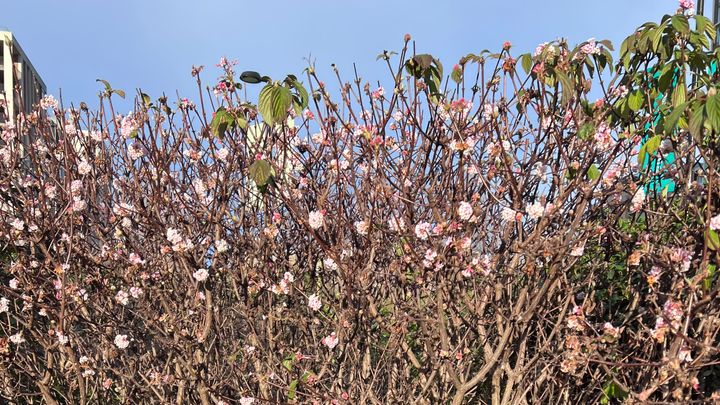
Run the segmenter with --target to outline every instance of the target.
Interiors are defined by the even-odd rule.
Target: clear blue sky
[[[239,60],[238,71],[255,70],[275,78],[291,73],[299,74],[307,66],[303,58],[311,56],[316,59],[318,70],[331,82],[328,66],[335,62],[348,79],[355,61],[363,79],[375,81],[387,79],[387,71],[374,57],[384,49],[399,50],[405,33],[410,33],[417,42],[418,52],[434,54],[449,68],[464,54],[485,49],[499,50],[505,40],[512,41],[514,55],[530,51],[541,42],[565,36],[573,44],[592,37],[612,40],[616,47],[637,26],[647,21],[658,21],[663,14],[675,12],[677,0],[465,0],[416,0],[412,1],[376,0],[347,1],[339,0],[268,0],[252,2],[240,0],[66,0],[3,0],[0,6],[0,25],[12,30],[48,86],[48,93],[57,95],[60,87],[66,103],[84,101],[92,105],[100,88],[95,79],[102,78],[132,94],[138,86],[155,98],[163,91],[174,101],[176,91],[193,99],[197,98],[190,72],[192,65],[206,65],[204,76],[208,84],[220,74],[214,66],[222,55]]]

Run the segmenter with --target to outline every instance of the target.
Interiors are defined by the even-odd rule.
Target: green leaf
[[[646,152],[647,148],[647,144],[646,143],[641,146],[639,151],[637,157],[638,164],[642,167],[644,164],[645,159],[647,154]]]
[[[293,401],[296,397],[296,392],[298,384],[298,380],[296,379],[295,379],[291,381],[291,382],[288,389],[288,399]]]
[[[580,129],[577,134],[579,138],[583,140],[587,140],[591,138],[595,133],[595,126],[591,123],[587,123],[583,125],[582,125]]]
[[[283,367],[289,371],[290,372],[292,372],[293,364],[296,359],[295,354],[293,353],[289,353],[284,359],[282,363]]]
[[[658,80],[658,88],[661,92],[665,92],[671,86],[675,72],[674,66],[671,64],[667,64],[660,72],[660,76]]]
[[[305,371],[301,377],[301,381],[304,383],[307,383],[310,377],[314,375],[312,372],[306,371]]]
[[[231,113],[227,111],[224,107],[220,107],[215,113],[212,119],[210,126],[211,133],[216,137],[223,139],[225,132],[234,125],[235,121]]]
[[[707,276],[703,281],[703,288],[707,291],[711,290],[713,281],[715,277],[716,271],[716,265],[712,264],[708,264],[707,271]]]
[[[614,380],[609,380],[604,384],[603,391],[604,396],[600,400],[601,404],[609,404],[611,399],[617,399],[622,400],[626,398],[628,394],[627,392],[623,391],[621,387],[614,382]]]
[[[708,24],[711,24],[710,20],[705,17],[702,15],[697,15],[695,16],[696,26],[696,30],[700,33],[704,33]]]
[[[259,103],[258,108],[264,119],[269,125],[273,125],[277,123],[283,122],[293,101],[290,89],[282,85],[275,83],[277,84],[269,84],[264,87],[260,93],[259,98]]]
[[[716,94],[707,98],[705,109],[706,109],[708,119],[712,127],[716,132],[720,132],[720,94]]]
[[[111,91],[116,94],[122,98],[124,99],[126,94],[125,94],[124,90],[119,89],[115,89]]]
[[[677,14],[672,17],[671,22],[672,26],[679,32],[684,34],[688,34],[690,32],[690,28],[688,20],[686,16],[682,14]]]
[[[683,115],[687,106],[687,103],[684,103],[672,109],[672,112],[666,117],[665,122],[665,133],[669,134],[673,133],[676,127],[680,117]]]
[[[704,123],[704,113],[705,109],[702,104],[698,103],[692,113],[688,127],[689,131],[697,141],[702,139],[702,131]]]
[[[556,71],[556,76],[558,80],[562,85],[562,95],[561,102],[564,106],[571,98],[573,93],[574,88],[573,84],[568,76],[564,73],[560,71]]]
[[[459,84],[462,80],[462,69],[461,68],[453,69],[453,70],[451,74],[451,79],[455,82]]]
[[[112,88],[108,81],[101,79],[96,79],[96,82],[100,82],[104,84],[106,92],[110,93],[112,90]]]
[[[309,95],[307,91],[303,85],[299,82],[299,81],[295,80],[292,83],[292,87],[296,90],[301,101],[300,102],[300,108],[302,109],[306,108],[309,104]]]
[[[657,53],[659,52],[660,42],[661,42],[664,29],[664,26],[660,26],[652,30],[652,50]]]
[[[658,149],[662,141],[662,137],[659,135],[655,135],[647,140],[645,143],[646,153],[653,156]]]
[[[719,237],[717,232],[711,229],[708,229],[706,233],[706,244],[710,249],[714,250],[718,250],[720,247],[720,237]]]
[[[249,168],[249,176],[251,180],[255,182],[258,187],[263,187],[270,183],[274,176],[274,171],[270,163],[265,160],[261,159],[252,163]]]
[[[686,88],[684,82],[680,81],[677,85],[673,92],[672,100],[673,106],[678,106],[686,102]]]
[[[152,101],[150,97],[150,96],[145,93],[141,92],[141,96],[144,104],[146,107],[150,107],[152,105]]]
[[[644,93],[639,90],[634,90],[628,98],[628,107],[634,112],[638,111],[642,107],[644,103]]]
[[[251,84],[256,84],[262,82],[263,80],[261,76],[258,72],[252,71],[245,71],[241,73],[240,78],[241,81]]]
[[[530,73],[532,69],[533,63],[532,58],[530,54],[523,54],[521,57],[521,64],[526,73]]]
[[[598,168],[595,164],[592,164],[589,168],[587,172],[587,175],[589,179],[593,181],[599,178],[600,176],[600,172]]]

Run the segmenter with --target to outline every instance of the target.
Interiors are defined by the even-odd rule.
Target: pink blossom
[[[319,211],[315,210],[310,212],[308,221],[311,228],[316,230],[322,228],[325,223],[325,210],[321,210]]]
[[[321,343],[326,346],[331,350],[335,347],[336,347],[339,341],[337,337],[335,332],[332,332],[331,334],[325,337],[321,340]]]
[[[367,235],[369,226],[367,222],[363,220],[364,221],[357,221],[353,224],[357,232],[361,235]]]
[[[592,38],[588,40],[586,44],[581,47],[581,52],[582,52],[587,55],[596,55],[601,53],[601,49],[598,46],[594,38]]]
[[[308,297],[308,305],[312,310],[317,311],[322,307],[322,304],[320,299],[318,295],[317,294],[313,294]]]
[[[130,342],[127,336],[128,335],[117,334],[114,340],[114,344],[120,349],[125,349],[129,346]]]
[[[199,282],[203,282],[208,278],[209,274],[208,270],[204,268],[200,268],[202,269],[199,269],[193,273],[193,278],[194,278]]]
[[[9,339],[11,342],[17,345],[18,345],[26,341],[22,335],[22,332],[19,332],[15,334],[10,336]]]
[[[225,161],[229,154],[229,150],[228,149],[223,147],[224,148],[219,149],[217,153],[219,159]]]
[[[415,227],[415,233],[418,238],[422,240],[427,240],[429,236],[432,229],[432,225],[430,223],[424,222],[419,222]]]
[[[134,265],[143,265],[145,264],[145,260],[142,259],[138,254],[133,252],[133,253],[130,254],[129,257],[130,262]]]
[[[56,109],[58,108],[58,101],[51,95],[47,95],[43,96],[40,102],[40,107],[45,110],[49,108]]]
[[[716,232],[719,228],[720,230],[720,214],[716,215],[711,218],[709,226],[711,230],[715,230]]]
[[[92,168],[89,163],[85,160],[82,160],[78,165],[78,171],[80,175],[86,175],[91,172]]]
[[[225,239],[221,239],[216,241],[215,240],[215,245],[217,253],[223,253],[229,250],[230,247],[228,243]]]
[[[136,299],[140,297],[142,295],[143,291],[141,288],[134,286],[129,289],[130,296],[131,296]]]
[[[602,151],[606,151],[612,147],[616,143],[612,137],[611,131],[607,124],[603,122],[597,128],[594,138],[597,148]]]
[[[127,147],[128,155],[129,156],[131,160],[136,160],[144,156],[144,153],[139,143],[135,142],[131,144]]]
[[[531,219],[536,220],[543,216],[545,212],[545,207],[540,204],[539,202],[535,202],[535,203],[527,205],[526,207],[526,211],[528,215]]]
[[[392,216],[388,219],[388,226],[391,232],[400,232],[404,230],[405,228],[405,222],[403,218],[402,217],[398,217],[394,215],[390,215]]]
[[[121,291],[118,291],[115,297],[115,300],[119,303],[124,306],[128,304],[129,302],[129,294],[123,290],[119,290]]]
[[[645,192],[644,187],[639,187],[631,202],[632,203],[632,207],[630,209],[631,212],[635,212],[639,211],[642,207],[646,196]]]
[[[458,214],[461,220],[467,221],[468,220],[472,217],[473,213],[473,209],[470,203],[463,201],[464,202],[460,202],[458,209]]]
[[[513,222],[516,220],[516,216],[517,212],[514,210],[508,207],[504,207],[501,211],[501,219],[506,222]]]
[[[694,0],[679,0],[679,5],[683,10],[687,10],[694,9],[695,5]]]

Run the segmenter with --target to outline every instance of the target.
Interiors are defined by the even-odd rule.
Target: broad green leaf
[[[634,112],[638,111],[643,106],[644,102],[644,93],[639,90],[634,90],[628,98],[628,105],[630,109]]]
[[[697,15],[695,16],[696,26],[696,30],[700,33],[704,33],[708,24],[711,24],[710,20],[705,17],[701,15]]]
[[[655,53],[659,52],[660,44],[661,42],[664,29],[664,26],[660,26],[652,30],[652,49]]]
[[[715,277],[716,271],[716,265],[712,264],[709,264],[707,268],[707,276],[703,281],[703,286],[706,291],[707,291],[711,290],[713,281]]]
[[[263,80],[259,73],[254,71],[244,71],[246,72],[242,72],[240,76],[240,80],[247,83],[252,84],[260,83]]]
[[[660,145],[662,141],[662,137],[659,135],[655,135],[647,140],[645,143],[646,151],[649,155],[654,155],[657,150],[658,150]]]
[[[532,69],[533,63],[532,58],[530,54],[523,54],[521,57],[521,64],[526,73],[530,73]]]
[[[252,163],[249,168],[249,176],[252,181],[259,187],[263,187],[270,183],[274,176],[274,171],[270,163],[265,160],[261,159]]]
[[[290,384],[288,390],[288,399],[291,400],[295,400],[296,396],[296,392],[298,384],[298,380],[297,379],[293,379]]]
[[[677,14],[672,17],[671,22],[672,26],[680,33],[686,34],[690,32],[690,28],[689,23],[686,16],[682,14]]]
[[[149,107],[152,105],[152,101],[150,97],[150,96],[145,93],[141,92],[141,96],[145,107]]]
[[[291,354],[287,355],[283,361],[282,362],[283,367],[289,372],[292,372],[293,367],[293,363],[295,360],[295,356],[292,352]]]
[[[623,389],[612,380],[610,380],[604,384],[603,391],[604,396],[600,400],[600,404],[611,404],[610,400],[613,399],[623,400],[627,397],[628,393],[622,390]]]
[[[600,176],[600,172],[598,168],[595,164],[592,164],[589,168],[587,172],[588,178],[593,181],[599,178]]]
[[[462,80],[462,69],[460,68],[456,69],[453,69],[452,73],[451,74],[451,79],[455,82],[459,84]]]
[[[702,104],[698,103],[693,111],[689,122],[688,129],[693,136],[696,140],[700,140],[702,137],[702,131],[704,123],[704,113],[705,109]]]
[[[707,117],[712,127],[716,132],[720,132],[720,94],[716,94],[711,96],[708,96],[705,108],[707,113]]]
[[[587,140],[591,138],[595,133],[595,126],[591,123],[587,123],[583,125],[582,125],[580,129],[577,134],[580,139]]]
[[[223,138],[226,131],[234,125],[234,118],[231,113],[227,111],[224,107],[220,107],[215,113],[210,124],[210,130],[213,136],[217,137],[221,139]]]
[[[296,90],[300,100],[298,104],[299,109],[301,110],[308,107],[309,103],[309,95],[307,91],[303,85],[297,80],[292,80],[292,87]]]
[[[660,76],[658,80],[658,88],[661,92],[665,92],[672,84],[673,79],[675,70],[673,64],[667,64],[660,72]]]
[[[264,119],[270,126],[283,121],[286,115],[292,104],[292,94],[288,88],[275,82],[275,84],[267,84],[260,93],[259,98],[258,108]]]
[[[717,250],[720,249],[720,237],[719,237],[717,232],[711,229],[708,229],[706,233],[706,244],[709,248],[713,250]]]
[[[112,88],[108,81],[101,79],[96,79],[97,82],[100,82],[104,84],[106,92],[110,93],[112,90]]]
[[[560,71],[556,71],[556,76],[558,80],[562,85],[562,98],[561,100],[562,104],[566,104],[571,98],[574,90],[574,87],[569,77],[564,73]]]
[[[637,157],[638,164],[642,167],[644,163],[647,154],[646,152],[647,148],[647,144],[643,144],[640,148]]]
[[[664,129],[666,134],[671,134],[675,129],[680,118],[684,113],[688,103],[684,103],[672,109],[672,112],[666,117],[665,121],[665,125]]]
[[[678,106],[686,102],[686,88],[684,82],[680,81],[677,85],[673,92],[672,100],[673,106],[677,107]]]

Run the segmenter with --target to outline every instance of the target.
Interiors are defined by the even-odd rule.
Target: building
[[[0,124],[7,121],[14,122],[16,115],[23,111],[27,112],[32,111],[32,106],[38,103],[46,91],[47,87],[10,30],[0,28]],[[15,86],[19,86],[19,91],[15,92]]]

